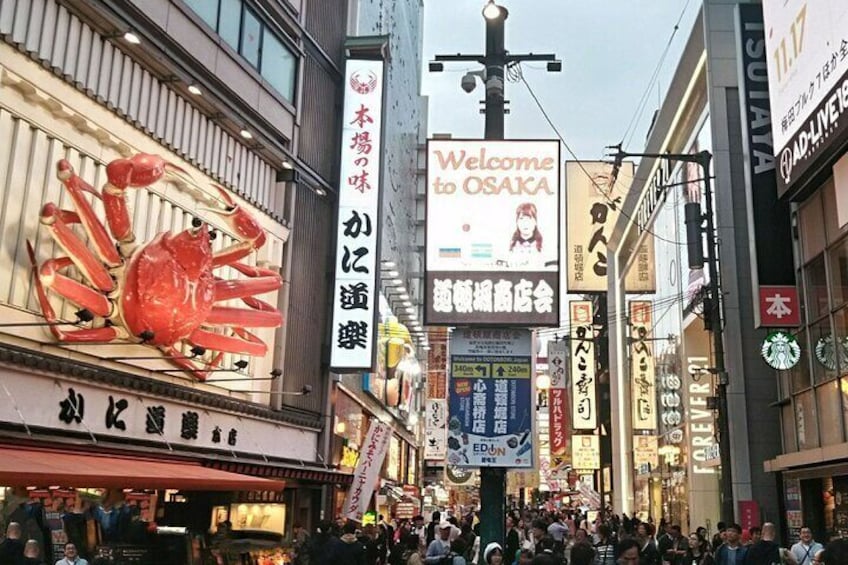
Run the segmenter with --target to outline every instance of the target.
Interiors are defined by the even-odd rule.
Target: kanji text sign
[[[796,327],[801,324],[799,299],[797,287],[786,285],[784,286],[760,286],[759,290],[760,318],[762,327],[774,327],[789,328]]]
[[[555,141],[518,141],[428,140],[427,156],[426,275],[426,323],[433,325],[484,325],[539,326],[558,324],[560,224],[559,220],[560,170],[559,142]]]
[[[331,355],[331,366],[336,370],[370,369],[374,356],[378,245],[379,239],[380,166],[383,86],[383,61],[349,59],[346,64],[339,197],[339,220],[337,235]]]

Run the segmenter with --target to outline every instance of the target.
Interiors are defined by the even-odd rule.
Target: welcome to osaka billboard
[[[432,325],[460,325],[556,326],[559,322],[560,194],[561,167],[559,141],[517,140],[498,141],[433,139],[428,141],[427,157],[426,264],[426,300],[425,323]]]

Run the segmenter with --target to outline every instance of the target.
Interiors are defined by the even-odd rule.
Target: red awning
[[[286,483],[282,481],[254,477],[204,467],[197,463],[159,460],[145,457],[115,456],[91,453],[71,453],[71,445],[66,450],[34,448],[0,445],[0,485],[13,486],[45,486],[54,485],[79,488],[121,488],[238,491],[281,491]]]

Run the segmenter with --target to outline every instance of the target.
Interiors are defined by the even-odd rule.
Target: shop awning
[[[71,446],[64,450],[35,448],[0,445],[0,486],[45,486],[54,485],[81,488],[124,488],[232,491],[281,491],[286,484],[282,481],[255,477],[204,467],[200,463],[158,460],[152,458],[71,452]]]

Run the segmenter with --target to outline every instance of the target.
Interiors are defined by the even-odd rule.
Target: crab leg
[[[92,244],[95,251],[102,261],[111,267],[121,265],[121,259],[103,224],[97,217],[91,205],[85,198],[83,193],[87,192],[101,198],[100,194],[92,187],[76,174],[68,159],[61,159],[57,166],[57,176],[67,189],[78,215],[75,219],[81,223]],[[70,223],[71,218],[65,210],[59,213],[53,212],[59,219]],[[44,211],[50,206],[56,207],[51,204],[47,204]],[[42,222],[44,222],[45,212],[42,213]]]
[[[162,348],[163,353],[167,356],[169,361],[173,363],[183,370],[187,371],[200,381],[206,381],[208,377],[207,371],[209,369],[208,365],[205,370],[199,365],[193,361],[184,357],[182,353],[173,346],[170,346],[166,348]]]
[[[282,314],[268,305],[270,309],[248,309],[218,306],[213,307],[204,324],[212,326],[230,326],[234,325],[254,328],[259,327],[279,327],[282,323]]]
[[[265,244],[266,238],[265,231],[251,215],[237,204],[223,187],[215,185],[221,197],[227,204],[226,211],[215,211],[223,216],[240,241],[215,253],[213,257],[213,267],[232,264],[250,254],[253,249],[257,249]]]
[[[111,292],[114,288],[114,280],[98,258],[86,246],[83,242],[70,228],[66,222],[66,218],[73,220],[76,216],[72,213],[58,209],[53,203],[47,203],[42,209],[40,222],[47,227],[57,242],[66,252],[75,265],[87,279],[97,288],[104,292]],[[117,264],[121,263],[119,258]]]
[[[279,289],[282,285],[282,280],[279,275],[274,276],[266,276],[243,280],[228,280],[220,279],[215,282],[215,301],[223,301],[238,298],[243,298],[258,294],[262,294]]]
[[[112,304],[103,294],[58,272],[74,264],[68,256],[45,261],[40,268],[38,278],[43,287],[52,290],[72,302],[89,310],[97,316],[108,317],[112,310]]]
[[[48,298],[39,273],[34,251],[31,243],[27,240],[27,248],[33,271],[36,294],[45,320],[50,324],[49,328],[57,340],[65,342],[107,342],[119,337],[118,329],[110,326],[99,328],[80,329],[71,331],[62,331],[58,325],[59,320]],[[66,258],[56,259],[56,262],[69,267],[70,261]],[[94,304],[88,304],[81,300],[79,304],[92,310],[98,306]]]
[[[191,344],[218,351],[241,354],[252,356],[264,356],[267,352],[267,345],[255,335],[241,328],[233,327],[232,330],[236,336],[227,336],[202,329],[198,329],[193,332],[188,339]]]

